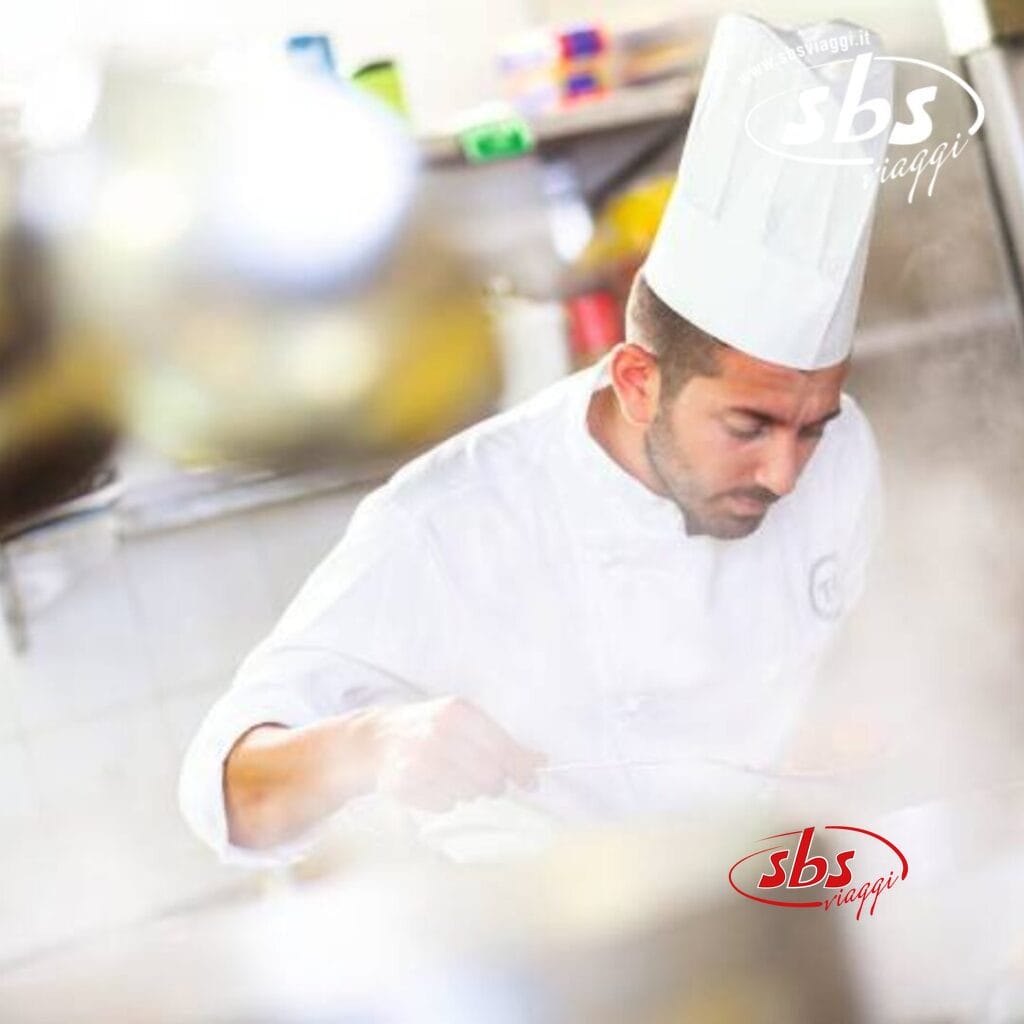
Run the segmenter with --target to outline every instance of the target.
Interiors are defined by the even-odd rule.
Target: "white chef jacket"
[[[472,427],[411,462],[361,502],[340,542],[307,581],[272,633],[246,658],[229,690],[212,708],[187,752],[180,779],[180,803],[190,825],[226,861],[277,863],[300,856],[315,835],[261,854],[240,850],[228,842],[222,788],[223,763],[234,742],[247,728],[269,721],[296,727],[371,703],[460,694],[475,702],[518,741],[545,754],[552,769],[533,798],[554,814],[590,818],[636,812],[684,812],[706,806],[738,777],[707,765],[772,766],[782,753],[827,642],[860,592],[879,513],[878,458],[870,426],[847,394],[792,493],[771,507],[758,530],[738,541],[688,534],[678,506],[650,490],[614,462],[588,431],[589,397],[608,380],[606,360],[550,387],[521,405]]]

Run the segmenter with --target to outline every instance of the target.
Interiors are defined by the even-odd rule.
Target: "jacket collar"
[[[610,356],[605,356],[596,364],[574,375],[562,425],[562,450],[565,456],[564,472],[557,473],[565,501],[573,514],[573,528],[582,532],[583,540],[601,544],[630,544],[645,541],[676,542],[706,546],[719,544],[712,538],[688,535],[682,512],[672,500],[656,493],[618,464],[590,432],[587,420],[592,394],[610,384],[609,368]]]

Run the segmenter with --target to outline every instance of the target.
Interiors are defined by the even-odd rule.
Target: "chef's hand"
[[[223,763],[223,786],[229,839],[237,845],[261,850],[295,838],[354,798],[374,790],[389,793],[410,805],[429,810],[447,810],[460,800],[484,794],[499,795],[510,782],[530,787],[543,757],[522,747],[477,707],[462,699],[450,697],[395,706],[370,706],[294,728],[271,722],[252,727],[237,740]]]
[[[541,754],[521,746],[475,704],[460,697],[447,697],[373,709],[372,715],[373,751],[371,758],[376,789],[416,808],[433,811],[447,811],[459,801],[483,795],[500,796],[510,782],[527,789],[536,786],[536,770],[545,760]]]

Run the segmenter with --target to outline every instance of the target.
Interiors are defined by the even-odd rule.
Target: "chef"
[[[425,816],[513,793],[560,817],[589,819],[641,810],[693,815],[779,763],[825,647],[861,590],[878,510],[878,464],[870,428],[855,402],[843,393],[878,184],[856,163],[794,158],[771,145],[772,131],[800,117],[800,91],[829,84],[825,116],[844,102],[841,69],[812,67],[812,58],[781,61],[774,74],[743,75],[783,51],[818,53],[831,37],[875,38],[841,22],[783,32],[753,18],[728,14],[717,26],[675,188],[650,254],[632,286],[623,342],[595,367],[575,374],[521,405],[461,433],[412,462],[360,503],[341,541],[312,575],[268,638],[251,653],[190,744],[180,779],[181,806],[193,829],[226,860],[271,864],[300,857],[334,813],[371,794],[384,794]],[[864,96],[887,96],[891,82],[875,63]],[[880,163],[884,138],[857,141],[856,156]]]

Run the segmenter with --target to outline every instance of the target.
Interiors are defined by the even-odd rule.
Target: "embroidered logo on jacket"
[[[812,564],[809,580],[809,596],[812,609],[818,617],[827,620],[835,620],[842,612],[842,591],[837,558],[834,553],[819,558]]]

